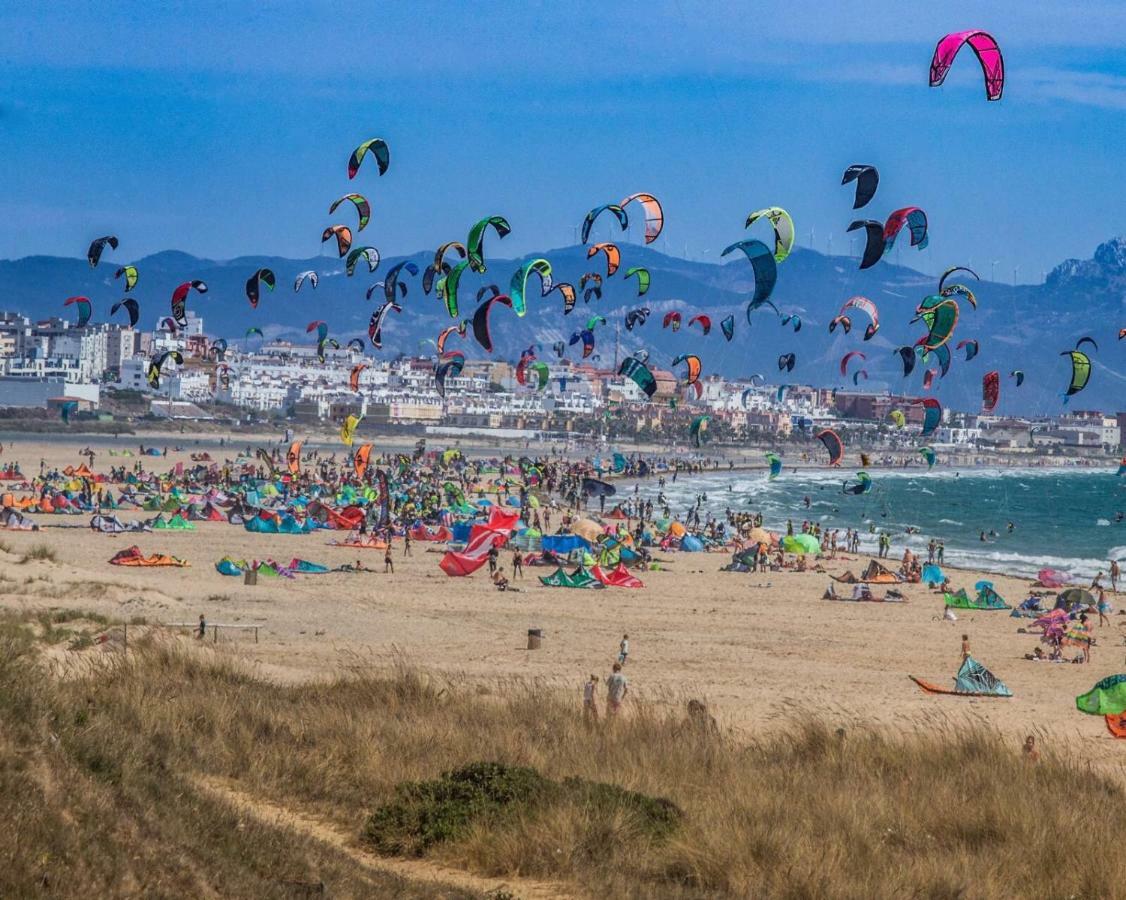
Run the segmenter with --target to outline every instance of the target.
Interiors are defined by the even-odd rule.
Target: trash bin
[[[527,649],[530,650],[539,649],[541,646],[543,635],[542,629],[528,629],[528,638]]]

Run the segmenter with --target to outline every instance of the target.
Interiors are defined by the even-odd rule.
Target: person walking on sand
[[[628,683],[626,678],[622,673],[622,667],[620,663],[613,663],[612,673],[606,680],[608,703],[608,711],[611,716],[617,715],[628,692]]]
[[[628,659],[629,651],[629,643],[628,634],[623,634],[619,647],[618,663],[620,666],[624,666]]]
[[[394,574],[394,570],[392,552],[392,546],[389,541],[385,550],[384,564],[385,563],[384,572]]]
[[[206,621],[205,616],[202,612],[199,616],[199,622],[197,630],[197,640],[203,640],[206,635],[207,624]]]
[[[1096,607],[1099,619],[1099,627],[1110,624],[1107,614],[1110,612],[1110,605],[1106,599],[1105,593],[1104,589],[1100,587],[1097,592],[1097,600]]]
[[[404,551],[403,556],[407,557],[412,555],[411,550],[411,541],[409,529],[404,532]]]
[[[1112,592],[1117,594],[1118,590],[1117,585],[1120,574],[1120,568],[1118,562],[1112,559],[1109,563],[1109,578]]]
[[[512,564],[513,580],[520,578],[522,579],[523,565],[521,554],[519,548],[514,548],[512,560]]]
[[[585,721],[590,724],[596,723],[599,719],[599,715],[596,697],[596,691],[598,683],[597,675],[591,674],[588,681],[584,684],[583,691],[583,716]]]

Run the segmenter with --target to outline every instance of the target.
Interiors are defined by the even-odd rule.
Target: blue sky
[[[809,2],[796,4],[677,2],[618,3],[524,2],[331,4],[305,3],[198,3],[32,4],[0,11],[0,259],[40,253],[79,256],[94,235],[116,232],[129,258],[171,247],[219,259],[250,254],[317,256],[330,201],[353,188],[370,197],[374,219],[364,235],[387,256],[462,237],[471,222],[487,214],[505,214],[515,229],[503,246],[509,255],[568,244],[586,209],[636,191],[652,191],[664,202],[667,224],[660,249],[705,260],[742,235],[747,211],[772,204],[791,210],[803,245],[847,251],[852,194],[838,182],[848,163],[875,163],[882,173],[881,190],[865,212],[879,219],[898,206],[920,204],[931,216],[931,249],[903,251],[901,261],[934,272],[959,261],[1029,282],[1067,256],[1088,257],[1098,242],[1125,230],[1126,3]],[[927,88],[929,57],[941,33],[977,26],[995,33],[1005,53],[1008,83],[1001,103],[986,103],[976,59],[960,56],[943,89]],[[391,145],[391,170],[380,180],[371,168],[349,183],[345,163],[354,144],[378,134]]]

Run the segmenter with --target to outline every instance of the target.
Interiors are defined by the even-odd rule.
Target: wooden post
[[[128,647],[128,626],[126,622],[123,626],[123,652],[127,653]]]
[[[255,642],[257,645],[259,642],[259,626],[254,626]]]
[[[218,625],[213,625],[213,642],[217,644],[218,636]]]

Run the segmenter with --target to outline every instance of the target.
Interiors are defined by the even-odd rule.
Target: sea
[[[857,496],[843,491],[845,482],[856,484],[848,470],[786,470],[772,481],[762,472],[733,471],[666,478],[664,494],[673,515],[682,517],[702,496],[701,519],[707,511],[722,520],[728,510],[762,513],[767,529],[783,531],[791,520],[797,530],[804,520],[821,523],[822,528],[859,529],[863,551],[875,553],[878,532],[885,531],[893,536],[893,555],[900,556],[905,545],[924,554],[931,537],[944,542],[946,560],[950,565],[1033,578],[1043,568],[1057,569],[1077,579],[1089,579],[1115,558],[1126,572],[1126,476],[1116,477],[1116,466],[1108,469],[1032,469],[1008,468],[869,470],[873,483],[870,492]],[[656,501],[660,490],[656,477],[639,482],[638,495]],[[620,495],[631,496],[634,488],[622,485]]]

